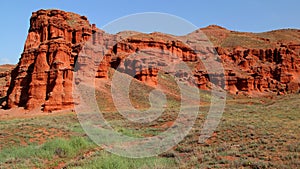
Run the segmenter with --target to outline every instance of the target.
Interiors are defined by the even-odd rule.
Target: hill
[[[57,10],[40,10],[33,13],[30,22],[29,32],[22,55],[18,64],[11,74],[11,82],[7,91],[6,104],[5,108],[23,107],[30,110],[38,108],[44,111],[52,111],[72,108],[75,102],[72,95],[73,71],[85,72],[86,65],[96,65],[88,70],[95,78],[104,80],[109,78],[108,73],[111,68],[123,73],[128,74],[150,86],[157,86],[159,79],[159,73],[163,68],[165,63],[174,62],[174,64],[182,61],[186,63],[192,68],[193,74],[175,72],[178,78],[198,87],[204,90],[210,90],[214,84],[235,95],[239,94],[255,96],[295,93],[299,92],[300,86],[300,57],[300,34],[299,30],[290,29],[273,31],[262,33],[250,33],[231,31],[216,25],[212,25],[195,31],[185,36],[175,36],[156,32],[147,34],[130,31],[118,33],[114,35],[106,33],[98,28],[94,24],[90,24],[86,17],[74,13]],[[225,70],[220,73],[207,67],[204,63],[213,61],[217,64],[221,63]],[[82,48],[88,47],[88,43],[98,47],[97,52],[87,48],[88,53],[83,53]],[[145,55],[138,58],[128,57],[132,55],[140,55],[141,51]],[[77,82],[85,80],[77,78]],[[80,54],[87,55],[82,58]],[[103,61],[99,61],[103,56]]]

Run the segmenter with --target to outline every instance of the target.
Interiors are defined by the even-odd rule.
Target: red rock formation
[[[195,52],[189,47],[178,40],[172,37],[158,33],[153,33],[148,35],[142,34],[137,34],[117,43],[113,49],[113,53],[111,66],[121,72],[126,73],[139,80],[153,86],[157,85],[157,81],[158,71],[163,69],[164,67],[174,65],[181,60],[187,62],[197,62],[197,56]]]
[[[3,71],[5,72],[0,72],[0,84],[1,82],[0,87],[0,98],[5,97],[7,93],[6,93],[10,84],[9,85],[10,81],[10,71]]]
[[[200,30],[182,37],[178,37],[159,33],[145,34],[139,34],[135,32],[122,32],[115,35],[111,35],[97,29],[95,25],[90,25],[86,17],[72,13],[56,10],[40,10],[32,14],[28,36],[18,66],[11,72],[11,79],[7,93],[7,108],[22,107],[29,109],[41,108],[45,111],[51,111],[72,108],[74,104],[72,96],[72,83],[74,70],[80,70],[77,76],[76,83],[86,80],[85,77],[108,78],[108,70],[112,68],[117,69],[121,72],[126,73],[150,85],[157,85],[158,71],[168,63],[176,63],[181,60],[195,66],[193,73],[196,85],[201,89],[211,89],[212,82],[223,87],[233,94],[240,93],[252,94],[266,92],[284,93],[293,92],[298,92],[300,88],[299,56],[300,52],[300,40],[289,43],[285,40],[268,39],[269,34],[258,35],[249,33],[241,33],[233,32],[217,26],[211,26],[202,30],[209,36],[216,47],[215,51],[205,46],[210,43],[200,34]],[[225,70],[224,74],[209,73],[198,58],[202,58],[209,53],[213,55],[217,52],[220,56],[219,62],[223,63]],[[242,47],[233,46],[239,41],[230,42],[241,37],[247,37],[254,43],[250,45],[242,40]],[[176,77],[186,79],[190,78],[183,72],[175,72]],[[261,48],[257,48],[257,44],[266,44]],[[226,78],[225,82],[219,81],[222,76]],[[198,42],[205,45],[197,46]],[[94,46],[98,47],[95,51]],[[103,58],[102,62],[98,59]]]
[[[57,10],[40,10],[33,13],[30,22],[30,27],[28,35],[22,55],[17,67],[13,70],[11,84],[7,94],[8,98],[7,108],[18,107],[23,107],[30,109],[41,107],[46,111],[59,110],[65,108],[71,108],[73,104],[72,95],[72,87],[74,59],[80,50],[80,43],[87,40],[92,35],[92,28],[86,18],[82,16],[73,13],[69,13]]]
[[[12,69],[15,66],[11,65],[0,65],[0,108],[3,108],[6,104],[6,99],[7,91],[10,85],[10,77],[11,73],[10,73]]]
[[[299,65],[300,61],[299,57],[294,51],[289,48],[283,48],[267,49],[254,49],[236,48],[232,50],[231,49],[217,48],[216,49],[223,61],[223,64],[226,70],[225,74],[226,78],[226,88],[229,92],[234,93],[241,91],[250,94],[253,92],[298,92],[300,88],[300,80],[299,82],[300,69]]]

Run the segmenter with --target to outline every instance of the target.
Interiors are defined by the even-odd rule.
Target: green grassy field
[[[212,137],[203,144],[198,144],[198,139],[208,106],[201,106],[202,110],[191,132],[176,146],[171,150],[156,157],[140,159],[129,159],[106,152],[92,142],[83,131],[76,117],[76,113],[71,113],[64,115],[55,115],[30,118],[0,120],[0,126],[1,130],[0,141],[1,150],[0,155],[0,164],[1,168],[110,168],[299,168],[300,164],[300,144],[299,140],[300,118],[298,101],[300,97],[297,93],[297,95],[277,96],[271,99],[267,98],[253,99],[244,97],[238,98],[229,97],[227,101],[227,105],[220,124]],[[131,125],[116,112],[105,112],[104,115],[117,131],[130,136],[143,137],[156,135],[168,128],[164,127],[159,127],[176,118],[176,113],[170,111],[164,113],[163,117],[154,122],[150,125],[144,126]]]
[[[117,156],[106,151],[91,141],[80,125],[75,112],[55,114],[26,118],[20,118],[0,119],[0,168],[73,168],[98,168],[109,169],[122,168],[126,169],[137,168],[212,168],[287,168],[300,168],[300,106],[298,102],[300,98],[300,94],[254,98],[243,96],[227,96],[226,107],[219,125],[212,136],[204,143],[197,143],[209,108],[210,92],[201,90],[200,95],[201,101],[199,113],[195,123],[188,135],[177,145],[170,150],[152,158],[133,159]],[[132,137],[149,137],[157,135],[167,130],[177,118],[180,102],[178,95],[178,89],[168,75],[160,75],[160,82],[164,87],[168,101],[162,115],[154,121],[148,124],[130,122],[117,112],[113,105],[109,90],[111,84],[105,83],[100,90],[96,92],[96,97],[99,103],[99,108],[103,111],[103,116],[116,131]],[[137,81],[133,81],[130,90],[131,95],[130,99],[135,107],[143,110],[149,107],[148,95],[152,88]]]

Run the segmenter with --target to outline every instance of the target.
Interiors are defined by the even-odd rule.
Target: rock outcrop
[[[295,93],[300,91],[300,72],[299,68],[300,58],[300,30],[287,29],[261,33],[257,34],[230,31],[224,28],[213,25],[205,28],[201,29],[209,38],[215,47],[215,50],[221,58],[225,72],[224,72],[226,79],[224,86],[224,88],[233,94],[238,94],[243,93],[247,95],[266,94],[274,93],[278,94]],[[213,79],[217,82],[220,75],[208,74],[202,64],[200,62],[195,70],[196,82],[201,89],[209,89],[209,82]],[[187,35],[187,39],[195,43],[201,40],[199,30]]]
[[[183,43],[177,39],[173,37],[159,33],[152,33],[148,35],[142,34],[137,34],[119,42],[114,46],[112,54],[111,66],[116,69],[120,72],[128,74],[137,79],[148,84],[153,86],[157,85],[158,71],[171,66],[181,61],[188,62],[195,62],[198,60],[197,55],[191,48]],[[173,70],[167,70],[170,72]]]
[[[8,89],[7,96],[8,97],[7,104],[7,108],[20,107],[24,107],[28,109],[41,108],[45,111],[60,110],[60,109],[71,108],[73,104],[72,93],[73,68],[76,56],[80,50],[80,43],[86,41],[92,34],[93,30],[86,17],[71,13],[55,10],[40,10],[33,13],[30,22],[30,28],[21,58],[17,66],[12,72],[12,76],[10,88]]]
[[[6,96],[6,93],[10,85],[10,72],[9,70],[5,70],[5,71],[0,72],[0,97],[1,98]]]
[[[3,108],[6,104],[6,99],[7,91],[10,85],[10,81],[11,71],[14,67],[14,65],[0,65],[0,108]]]
[[[229,49],[217,47],[216,50],[222,61],[225,71],[225,89],[232,94],[236,94],[243,93],[248,95],[262,93],[275,93],[279,94],[294,93],[300,91],[300,66],[299,68],[300,60],[299,55],[289,48],[284,47],[272,49],[249,49],[237,47],[233,49]],[[208,89],[209,87],[210,78],[217,78],[218,75],[213,74],[209,75],[205,69],[200,63],[195,70],[196,82],[200,89]]]
[[[213,82],[234,94],[276,93],[281,94],[298,92],[300,88],[300,61],[299,57],[300,51],[300,41],[294,40],[289,42],[285,39],[275,39],[267,33],[263,34],[240,33],[227,30],[218,26],[212,26],[202,29],[214,44],[215,51],[202,46],[198,48],[195,44],[204,41],[199,34],[199,30],[185,36],[179,37],[157,33],[145,34],[133,32],[122,32],[115,35],[108,34],[90,24],[85,16],[58,10],[40,10],[32,14],[28,36],[19,63],[11,73],[10,83],[0,92],[7,90],[7,108],[22,107],[29,109],[40,108],[44,111],[50,111],[73,108],[75,102],[72,97],[73,71],[82,70],[88,65],[95,65],[91,71],[97,73],[88,75],[104,79],[108,79],[108,69],[113,68],[132,76],[141,81],[153,86],[157,85],[158,73],[166,63],[175,63],[179,61],[189,62],[194,67],[193,74],[194,83],[201,89],[209,90]],[[219,54],[225,70],[224,74],[209,74],[198,58],[203,57],[202,53]],[[96,52],[91,48],[84,49],[89,55],[78,57],[87,42],[99,47]],[[176,74],[180,78],[192,78],[182,74]],[[225,82],[219,81],[219,77],[225,75]],[[102,62],[98,61],[95,57],[103,57]],[[249,41],[243,42],[244,37],[249,37]],[[89,72],[80,72],[86,75],[77,77],[86,76]],[[290,30],[299,34],[299,30]],[[76,83],[83,79],[77,78]],[[239,46],[235,44],[241,42]]]
[[[236,48],[232,50],[231,49],[217,48],[216,49],[218,53],[221,57],[223,61],[226,72],[226,89],[230,92],[234,94],[239,92],[243,92],[249,94],[257,92],[274,92],[279,94],[288,93],[293,93],[298,92],[300,88],[299,84],[300,84],[299,78],[300,72],[300,66],[299,68],[300,59],[298,54],[290,48],[284,47],[268,49],[254,49]]]

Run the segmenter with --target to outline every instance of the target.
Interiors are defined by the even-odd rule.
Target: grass
[[[201,101],[198,117],[193,127],[187,136],[177,145],[170,150],[161,154],[156,157],[139,159],[130,159],[111,154],[96,145],[87,137],[78,121],[75,113],[70,113],[19,119],[0,119],[0,168],[117,168],[299,168],[300,138],[299,134],[300,124],[299,104],[300,94],[281,96],[272,96],[272,98],[251,98],[243,96],[228,96],[225,111],[218,127],[214,132],[213,136],[204,143],[198,143],[199,136],[209,109],[210,91],[200,91]],[[155,136],[167,130],[178,116],[178,108],[180,101],[174,93],[179,92],[174,82],[168,83],[173,80],[165,74],[159,74],[165,91],[173,91],[166,94],[168,99],[165,110],[159,118],[147,124],[133,122],[126,119],[113,109],[106,109],[106,105],[111,106],[112,100],[103,100],[108,94],[98,93],[97,97],[101,103],[101,109],[108,110],[102,112],[108,123],[117,131],[128,136],[140,138]],[[136,92],[132,99],[137,106],[141,102],[139,109],[147,108],[147,97],[152,88],[141,86],[139,82],[133,82],[133,88]]]
[[[67,115],[53,116],[49,116],[37,117],[25,119],[1,120],[0,123],[1,138],[0,139],[0,148],[2,149],[7,147],[16,146],[25,146],[31,143],[41,144],[50,139],[59,138],[57,137],[65,138],[69,138],[72,136],[83,136],[83,131],[77,119],[76,115],[72,114],[65,114]]]
[[[224,47],[230,48],[234,47],[239,46],[247,48],[257,48],[259,49],[271,47],[271,45],[266,43],[265,41],[260,40],[251,34],[250,35],[241,33],[232,33],[222,42],[221,46]]]
[[[123,157],[122,157],[105,152],[102,151],[97,154],[94,158],[80,162],[78,162],[71,164],[70,163],[68,168],[75,169],[117,169],[115,168],[122,169],[138,169],[136,168],[143,169],[165,169],[172,168],[176,167],[176,162],[174,159],[166,158],[155,157],[139,159],[134,159]]]
[[[281,43],[286,44],[290,44],[288,43],[292,42],[297,45],[300,41],[299,34],[299,30],[295,29],[284,29],[265,32],[260,33],[240,32],[233,31],[221,29],[217,29],[213,28],[214,29],[202,29],[207,36],[210,40],[215,46],[219,46],[227,48],[233,48],[239,46],[247,48],[257,48],[261,49],[274,48],[276,47],[279,48]],[[195,38],[197,37],[192,37]]]
[[[61,161],[73,158],[74,157],[81,152],[89,148],[96,147],[91,141],[86,138],[78,137],[73,137],[69,139],[57,138],[48,141],[41,145],[31,144],[27,146],[16,146],[8,148],[3,149],[0,153],[0,165],[5,167],[20,168],[24,168],[39,167],[44,166],[45,163],[52,161],[54,161],[47,165],[54,165]],[[26,164],[26,166],[23,165]]]
[[[58,138],[50,140],[41,145],[36,145],[34,144],[26,146],[17,146],[4,149],[0,152],[0,166],[6,168],[32,168],[36,167],[39,168],[58,167],[60,163],[66,168],[96,168],[111,169],[118,168],[127,169],[136,168],[167,168],[176,166],[176,161],[173,159],[157,157],[138,159],[132,159],[111,154],[102,150],[97,150],[95,145],[92,141],[87,138],[79,137],[73,137],[69,139]],[[92,156],[84,156],[90,151],[96,151]],[[74,158],[78,156],[81,158]]]
[[[299,30],[293,29],[283,29],[279,30],[276,30],[267,32],[259,33],[255,34],[259,37],[267,38],[268,39],[272,42],[280,41],[281,42],[285,42],[285,43],[293,41],[294,42],[298,42],[300,41],[299,34]]]
[[[194,151],[204,153],[205,157],[198,159],[202,162],[202,166],[215,168],[222,166],[221,168],[237,168],[241,167],[258,168],[299,168],[299,156],[297,156],[297,148],[299,144],[299,124],[300,120],[299,107],[294,103],[300,95],[292,95],[284,97],[280,97],[270,100],[264,98],[258,99],[241,98],[234,100],[228,100],[227,107],[222,120],[218,128],[215,132],[216,136],[209,139],[203,147],[196,144],[193,145],[198,148]],[[189,147],[193,147],[187,140],[178,145],[179,146],[187,148]],[[283,159],[287,156],[291,157],[289,160]],[[222,164],[225,160],[227,164]],[[260,103],[263,99],[264,104]]]

